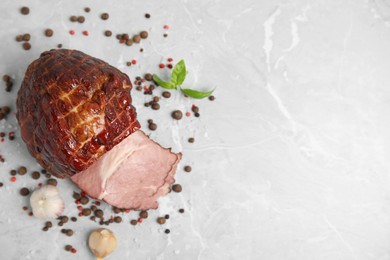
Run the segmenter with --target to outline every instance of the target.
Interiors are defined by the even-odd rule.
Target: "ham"
[[[176,154],[152,141],[141,131],[130,93],[132,86],[129,76],[103,61],[76,50],[59,49],[47,51],[29,65],[17,97],[17,117],[21,130],[21,135],[31,155],[46,169],[58,178],[70,178],[85,192],[92,197],[104,200],[108,203],[119,208],[134,209],[148,209],[157,207],[157,199],[169,192],[169,186],[173,183],[177,165],[181,158],[181,154]]]
[[[174,176],[177,165],[181,158],[181,153],[177,154],[172,152],[168,149],[163,148],[158,144],[151,140],[140,130],[138,130],[113,148],[113,149],[103,155],[100,159],[87,169],[71,177],[72,181],[76,183],[82,190],[87,192],[92,197],[103,200],[112,205],[119,208],[144,210],[158,207],[157,198],[168,193],[170,185],[174,182]]]

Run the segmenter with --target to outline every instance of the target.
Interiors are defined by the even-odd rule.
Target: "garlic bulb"
[[[59,216],[62,212],[64,208],[64,202],[59,193],[59,191],[56,186],[50,185],[45,185],[38,189],[33,192],[30,198],[30,202],[34,216],[41,219],[48,218],[54,218]]]
[[[88,243],[90,249],[94,255],[100,259],[101,259],[105,257],[115,250],[117,246],[117,242],[116,238],[114,234],[111,230],[100,228],[101,229],[97,229],[90,234]]]

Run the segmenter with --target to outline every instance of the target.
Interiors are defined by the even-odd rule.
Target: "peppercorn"
[[[189,172],[191,172],[192,168],[192,167],[187,165],[187,166],[184,167],[184,171]]]
[[[189,144],[190,143],[194,143],[195,139],[191,137],[191,138],[188,139]]]
[[[80,23],[84,23],[85,19],[85,17],[83,16],[79,16],[78,18],[77,16],[77,21]]]
[[[166,98],[170,98],[171,97],[171,93],[167,91],[164,91],[162,94],[163,97]]]
[[[157,223],[161,225],[165,224],[166,223],[166,219],[163,217],[158,217],[157,219]]]
[[[98,209],[99,210],[94,211],[94,215],[99,218],[102,218],[104,214],[102,210]]]
[[[183,114],[180,110],[177,110],[173,111],[171,115],[172,117],[173,118],[177,120],[180,120],[182,118]]]
[[[165,231],[166,234],[169,234],[170,232],[169,228],[168,230],[167,228]]]
[[[134,220],[134,219],[130,221],[131,225],[137,225],[138,221],[137,223],[137,220]]]
[[[148,212],[146,211],[141,211],[139,215],[140,215],[141,218],[146,219],[148,216]]]
[[[26,15],[28,15],[30,10],[28,7],[24,6],[20,9],[21,14]]]
[[[104,35],[108,37],[112,36],[112,32],[110,30],[106,30],[104,33]]]
[[[140,35],[135,35],[134,37],[133,35],[133,40],[135,43],[139,43],[141,40],[141,39]]]
[[[160,109],[160,105],[156,102],[153,102],[151,107],[152,107],[153,110],[159,110]]]
[[[140,34],[140,36],[142,39],[146,39],[148,36],[148,32],[144,31],[143,30]]]
[[[91,209],[87,208],[85,208],[82,210],[82,214],[85,216],[89,216],[91,213]]]
[[[184,209],[179,209],[179,213],[184,213]]]
[[[24,196],[28,196],[30,192],[29,189],[24,187],[25,188],[20,189],[20,195]]]
[[[107,20],[109,18],[109,14],[108,13],[105,13],[101,14],[101,19],[103,20]]]
[[[52,37],[54,32],[53,31],[52,29],[46,29],[45,32],[45,36],[50,37]]]
[[[70,245],[66,245],[65,248],[66,251],[71,251],[72,250],[72,246]]]
[[[34,171],[33,173],[32,171],[31,177],[36,180],[40,178],[40,173],[38,171]]]
[[[69,229],[66,231],[66,235],[68,236],[72,236],[74,234],[73,230]]]
[[[175,184],[172,186],[172,190],[175,192],[180,193],[182,190],[182,188],[180,184]]]
[[[80,200],[80,203],[84,205],[88,203],[89,201],[90,200],[86,197],[82,197]]]
[[[157,124],[153,123],[150,123],[148,126],[149,129],[153,131],[155,131],[157,128]]]
[[[115,223],[121,223],[122,222],[122,218],[119,216],[117,216],[113,219]]]

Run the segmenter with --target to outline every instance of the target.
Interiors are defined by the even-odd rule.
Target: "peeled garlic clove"
[[[111,230],[100,228],[101,229],[97,229],[90,234],[88,243],[90,249],[95,256],[99,258],[104,258],[115,250],[117,246],[117,242],[116,238],[114,234]]]
[[[64,206],[64,202],[59,193],[58,188],[52,185],[45,185],[38,189],[33,192],[30,198],[30,202],[34,216],[41,219],[50,218],[55,218],[59,216],[63,212]]]

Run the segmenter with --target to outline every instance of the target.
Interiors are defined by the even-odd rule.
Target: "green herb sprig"
[[[202,99],[211,95],[215,89],[208,91],[204,92],[196,90],[186,88],[182,88],[181,86],[186,78],[187,72],[184,60],[180,60],[175,66],[172,71],[170,78],[170,81],[164,81],[155,74],[153,75],[153,79],[155,83],[162,87],[166,89],[171,89],[178,90],[178,89],[184,93],[187,96],[198,99]]]

